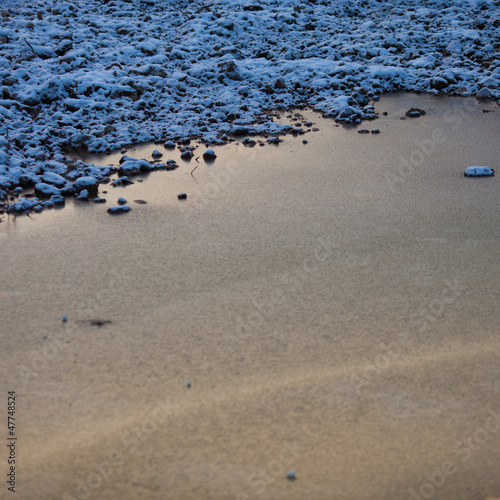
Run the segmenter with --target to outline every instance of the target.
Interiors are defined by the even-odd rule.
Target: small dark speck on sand
[[[92,320],[81,320],[77,322],[81,323],[85,323],[88,324],[92,326],[96,326],[101,327],[112,323],[112,321],[110,320],[90,319]]]
[[[142,204],[142,205],[147,203],[146,201],[142,200],[134,200],[134,203],[141,204]]]

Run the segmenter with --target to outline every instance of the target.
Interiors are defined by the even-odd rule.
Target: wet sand
[[[499,306],[499,178],[464,178],[463,171],[469,165],[486,165],[499,170],[500,107],[471,100],[406,95],[381,98],[376,110],[389,113],[358,128],[380,129],[380,134],[360,134],[310,112],[301,112],[320,130],[295,138],[288,135],[280,145],[249,148],[237,143],[215,149],[219,158],[211,165],[193,160],[172,172],[156,172],[125,188],[105,186],[107,205],[68,201],[66,208],[0,223],[0,278],[2,363],[0,373],[3,402],[8,389],[18,392],[18,499],[96,498],[103,499],[388,499],[427,498],[457,500],[500,496],[500,433],[495,418],[500,422]],[[121,196],[130,201],[131,213],[110,217],[105,210]],[[400,119],[412,105],[427,110],[419,119]],[[289,469],[297,470],[296,481],[285,479]],[[176,199],[183,190],[189,195],[185,203]],[[99,327],[91,321],[111,321]],[[4,484],[0,497],[9,495]],[[177,150],[165,156],[178,158]]]

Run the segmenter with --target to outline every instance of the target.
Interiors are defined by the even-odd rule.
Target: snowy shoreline
[[[500,98],[500,1],[469,1],[456,6],[440,0],[421,2],[406,0],[394,4],[375,1],[275,1],[223,0],[200,2],[144,0],[135,3],[117,0],[68,3],[43,0],[34,5],[25,1],[0,3],[0,76],[2,83],[0,138],[0,199],[41,183],[60,190],[65,179],[63,195],[72,195],[76,178],[91,176],[103,183],[116,169],[70,161],[64,152],[71,148],[84,148],[91,152],[107,152],[135,143],[197,137],[210,144],[223,143],[225,133],[280,134],[291,127],[275,123],[267,110],[309,106],[340,122],[355,123],[375,118],[373,103],[381,94],[401,90],[468,96],[483,92],[488,100]]]

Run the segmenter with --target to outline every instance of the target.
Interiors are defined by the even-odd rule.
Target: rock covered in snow
[[[126,213],[130,211],[132,209],[127,205],[120,205],[118,206],[114,206],[107,209],[108,213],[115,215]]]
[[[482,87],[476,95],[476,99],[482,101],[488,100],[492,98],[493,96],[489,88],[484,87],[483,89]]]
[[[206,160],[215,160],[215,159],[217,156],[214,150],[209,148],[203,154],[203,158]]]
[[[75,180],[74,185],[75,189],[80,192],[84,190],[88,193],[93,195],[97,194],[99,182],[95,177],[91,176],[83,176]]]
[[[76,197],[76,199],[83,200],[88,200],[89,196],[89,193],[87,189],[84,189],[80,191],[80,192]]]
[[[62,195],[56,194],[58,195],[52,195],[50,199],[50,201],[56,205],[64,205],[65,203],[65,199]]]
[[[194,155],[192,151],[190,150],[186,150],[181,153],[181,159],[183,159],[185,161],[190,161],[193,157]]]
[[[414,118],[422,116],[426,114],[426,111],[419,108],[417,108],[411,107],[405,114],[405,116],[410,118]]]
[[[256,141],[248,137],[246,137],[242,140],[242,144],[248,147],[253,147],[256,145]]]
[[[35,194],[36,196],[42,198],[49,198],[54,195],[60,195],[61,191],[60,189],[50,184],[44,183],[38,183],[34,186]]]
[[[282,141],[281,140],[280,138],[276,136],[272,136],[272,137],[267,138],[267,142],[271,144],[278,144]]]
[[[123,176],[123,177],[115,179],[111,183],[113,187],[131,185],[129,184],[133,184],[133,181],[130,181],[127,176]]]
[[[489,167],[485,166],[472,166],[465,169],[464,176],[493,176],[494,174],[494,170]]]

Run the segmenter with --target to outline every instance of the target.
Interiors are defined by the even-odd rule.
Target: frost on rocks
[[[76,197],[76,199],[83,200],[88,200],[89,196],[89,193],[87,189],[83,189]]]
[[[209,161],[211,160],[215,160],[217,156],[213,149],[209,148],[203,153],[203,157],[204,159]]]
[[[384,93],[399,90],[469,95],[487,99],[500,97],[500,64],[497,57],[500,46],[500,17],[497,1],[487,0],[465,2],[402,0],[396,4],[371,0],[277,1],[217,0],[211,2],[98,0],[71,3],[40,0],[35,4],[22,0],[4,3],[0,34],[0,199],[18,187],[35,187],[36,196],[71,195],[89,187],[73,187],[45,174],[54,173],[73,183],[80,177],[92,176],[100,183],[116,171],[113,167],[73,162],[65,158],[65,151],[107,152],[144,141],[161,141],[171,148],[180,137],[202,138],[205,143],[218,144],[234,133],[244,137],[260,133],[273,136],[292,131],[292,126],[275,123],[266,110],[308,105],[339,122],[356,123],[375,118],[373,100]],[[128,160],[120,166],[123,176],[150,170],[147,160]]]
[[[117,206],[114,206],[107,209],[108,213],[115,215],[126,213],[130,211],[131,210],[129,206],[127,205],[121,205]]]
[[[98,182],[96,178],[91,176],[84,176],[79,178],[74,182],[74,186],[76,190],[80,192],[80,196],[83,191],[87,191],[87,198],[89,194],[96,195],[98,188]]]

